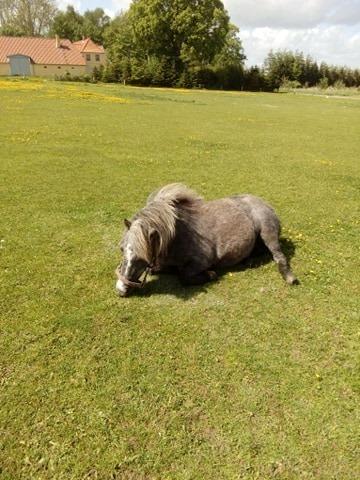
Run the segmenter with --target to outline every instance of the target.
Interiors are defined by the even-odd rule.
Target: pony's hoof
[[[299,281],[294,275],[291,275],[286,278],[286,281],[289,286],[290,285],[299,285],[300,282]]]

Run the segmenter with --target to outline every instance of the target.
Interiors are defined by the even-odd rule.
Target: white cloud
[[[109,16],[111,18],[113,18],[115,16],[116,12],[114,12],[114,11],[110,9],[105,7],[104,10],[105,14]]]
[[[229,12],[231,21],[240,27],[240,35],[248,60],[247,64],[261,64],[270,50],[286,49],[302,51],[319,61],[325,61],[332,64],[346,65],[354,67],[360,67],[360,47],[359,43],[360,29],[360,0],[297,0],[224,0],[225,6]]]
[[[246,54],[248,58],[248,64],[262,64],[264,59],[270,50],[298,50],[311,55],[314,59],[332,64],[360,67],[360,33],[354,32],[343,26],[317,26],[317,27],[306,29],[276,29],[267,27],[261,28],[247,29],[241,30],[241,37]]]
[[[244,27],[261,27],[284,28],[310,28],[321,24],[336,25],[334,24],[354,25],[360,22],[360,0],[314,0],[260,0],[256,1],[250,0],[224,0],[225,6],[231,14],[232,21],[238,25]]]
[[[114,16],[122,11],[126,11],[128,8],[131,2],[131,0],[111,0],[112,6],[111,10],[113,11],[113,15],[111,16]]]
[[[80,11],[82,7],[81,0],[57,0],[57,5],[60,10],[66,10],[67,6],[71,5],[72,6],[74,7],[76,11]]]

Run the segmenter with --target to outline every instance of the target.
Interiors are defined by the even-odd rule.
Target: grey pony
[[[195,192],[183,184],[175,183],[165,186],[150,195],[145,206],[129,220],[125,220],[126,230],[120,244],[123,255],[123,261],[116,271],[118,279],[116,287],[119,294],[124,297],[132,290],[143,285],[140,279],[145,271],[160,272],[172,268],[177,272],[182,283],[186,285],[198,285],[215,279],[218,275],[213,271],[218,267],[230,267],[236,265],[250,255],[254,248],[256,240],[260,237],[271,253],[285,281],[292,286],[297,280],[290,268],[279,242],[280,228],[280,221],[273,208],[260,198],[249,194],[237,195],[216,200],[206,201]]]

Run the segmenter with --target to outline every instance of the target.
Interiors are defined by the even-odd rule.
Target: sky
[[[360,0],[223,0],[232,22],[240,28],[240,35],[247,58],[247,65],[261,65],[270,49],[277,50],[289,49],[295,51],[301,51],[312,56],[315,60],[337,65],[346,65],[351,67],[360,68]],[[131,0],[58,0],[59,7],[64,8],[67,4],[71,4],[81,12],[101,6],[110,16],[128,8]]]

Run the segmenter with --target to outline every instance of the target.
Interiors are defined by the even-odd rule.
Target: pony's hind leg
[[[271,253],[275,262],[277,263],[280,274],[282,275],[284,279],[289,285],[293,285],[298,283],[298,280],[292,272],[288,263],[287,259],[281,249],[279,238],[279,229],[277,225],[273,225],[261,228],[260,235],[264,243]]]

